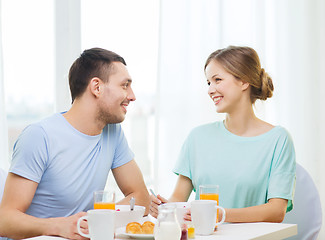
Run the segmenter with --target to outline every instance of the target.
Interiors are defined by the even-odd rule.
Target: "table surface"
[[[246,240],[250,239],[259,240],[277,240],[284,239],[288,237],[293,236],[297,234],[297,225],[295,224],[269,223],[266,223],[229,223],[223,224],[218,227],[218,231],[211,235],[207,236],[200,236],[196,235],[194,240]],[[28,238],[28,240],[64,240],[65,238],[50,236],[38,236],[40,237]],[[116,238],[117,240],[126,239],[135,239],[130,237],[122,235],[117,235]]]

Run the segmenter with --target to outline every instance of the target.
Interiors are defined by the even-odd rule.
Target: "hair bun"
[[[260,78],[261,80],[261,91],[260,98],[258,99],[265,100],[268,98],[271,98],[273,95],[274,86],[273,85],[272,78],[265,72],[264,68],[261,68]]]

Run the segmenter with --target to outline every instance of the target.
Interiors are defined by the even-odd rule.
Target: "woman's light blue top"
[[[183,146],[177,163],[174,172],[190,178],[196,192],[196,199],[199,199],[198,189],[200,185],[211,184],[219,185],[219,205],[228,208],[240,208],[259,205],[266,203],[272,198],[282,198],[288,200],[287,211],[292,209],[292,201],[294,193],[295,183],[295,152],[293,142],[289,134],[284,128],[277,126],[265,133],[261,135],[253,137],[241,137],[233,134],[227,130],[222,122],[216,122],[197,127],[190,133]]]

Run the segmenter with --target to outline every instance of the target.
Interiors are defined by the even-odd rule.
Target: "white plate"
[[[145,238],[152,239],[154,238],[154,235],[152,234],[135,234],[127,233],[125,232],[126,228],[127,227],[120,227],[122,228],[117,228],[115,232],[117,236],[118,235],[123,236],[128,236],[133,238],[137,238],[141,239]]]

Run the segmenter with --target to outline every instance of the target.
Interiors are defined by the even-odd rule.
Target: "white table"
[[[218,227],[218,231],[212,235],[208,236],[196,236],[196,240],[213,240],[211,239],[220,240],[241,240],[239,239],[245,240],[249,239],[260,240],[277,240],[284,239],[297,234],[297,224],[269,223],[240,223],[236,224],[223,224]]]
[[[206,236],[200,236],[196,235],[195,240],[247,240],[251,239],[258,240],[277,240],[284,239],[288,237],[293,236],[297,234],[297,224],[267,223],[239,223],[237,224],[223,224],[218,227],[218,231],[212,235]],[[40,236],[38,237],[30,238],[27,240],[67,240],[64,238],[49,236]],[[126,239],[133,239],[131,238],[117,235],[117,240]]]

